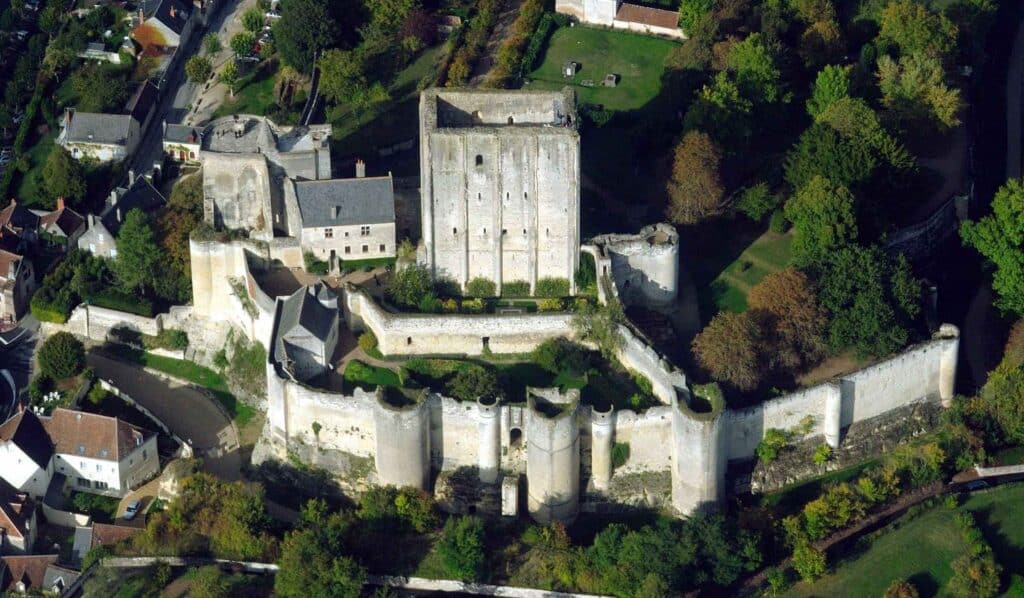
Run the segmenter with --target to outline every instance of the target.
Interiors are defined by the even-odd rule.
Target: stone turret
[[[557,389],[538,389],[528,388],[526,420],[528,445],[527,450],[527,479],[528,509],[533,519],[542,524],[558,521],[564,523],[571,523],[579,513],[580,454],[578,412],[580,398],[579,389],[570,389],[563,394]]]
[[[426,401],[420,400],[409,403],[402,397],[388,395],[399,391],[393,389],[378,388],[374,415],[376,444],[375,461],[380,485],[411,486],[421,489],[428,489],[430,481],[430,412]]]

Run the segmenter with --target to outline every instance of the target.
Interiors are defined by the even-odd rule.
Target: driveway
[[[98,377],[111,383],[161,420],[171,431],[191,444],[196,457],[202,458],[204,470],[222,479],[232,481],[241,479],[241,459],[237,431],[231,421],[207,395],[194,387],[172,383],[147,372],[139,366],[110,358],[93,350],[87,357],[87,364],[94,369]]]

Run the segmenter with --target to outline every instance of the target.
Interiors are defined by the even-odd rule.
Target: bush
[[[482,521],[478,518],[470,516],[450,517],[444,526],[437,548],[441,562],[448,576],[465,581],[476,581],[483,577],[485,560],[484,547],[484,527]]]
[[[437,298],[433,295],[433,284],[430,272],[424,267],[420,265],[410,265],[394,273],[389,280],[386,292],[389,297],[400,306],[408,308],[419,307],[421,311],[428,311],[432,312],[438,310],[426,310],[419,306],[427,299],[431,297],[435,303]]]
[[[478,314],[485,312],[485,305],[482,299],[478,298],[471,299],[462,300],[461,306],[461,310],[463,313]]]
[[[813,455],[813,462],[819,465],[823,465],[831,459],[832,455],[832,449],[828,444],[823,444],[816,449]]]
[[[494,372],[482,366],[471,365],[458,370],[455,374],[445,385],[445,393],[461,401],[474,401],[483,397],[488,398],[499,397],[501,393],[499,387],[497,378]]]
[[[372,331],[367,330],[360,335],[357,341],[358,345],[367,355],[374,356],[379,356],[380,352],[378,349],[378,340]]]
[[[568,296],[570,291],[570,285],[568,279],[562,278],[543,278],[537,281],[535,296],[540,297],[559,298]]]
[[[113,288],[109,288],[98,291],[89,297],[91,303],[99,307],[130,313],[146,317],[153,317],[154,311],[153,305],[149,300],[135,296]]]
[[[513,281],[511,282],[503,283],[501,294],[504,297],[528,297],[530,293],[530,286],[528,282],[524,281]]]
[[[303,256],[306,271],[312,274],[321,276],[329,273],[329,266],[328,262],[318,259],[312,252],[305,252]]]
[[[93,386],[87,394],[86,397],[87,402],[93,405],[101,405],[109,393],[101,386],[103,385],[96,383]]]
[[[780,233],[785,233],[788,228],[788,222],[782,209],[777,209],[773,211],[769,220],[769,229],[773,232]]]
[[[542,55],[541,51],[547,43],[551,35],[559,25],[553,17],[552,13],[545,13],[541,18],[535,31],[531,37],[522,58],[520,76],[524,78],[530,72],[539,66],[538,59]]]
[[[421,312],[426,313],[439,313],[442,308],[442,302],[432,293],[430,293],[425,296],[416,304],[416,308]]]
[[[469,281],[466,286],[466,295],[479,298],[488,298],[496,296],[496,284],[491,280],[481,277],[476,277]]]
[[[776,195],[771,192],[767,184],[762,182],[744,190],[738,202],[737,208],[755,222],[759,222],[768,214],[773,212],[780,207],[781,197]]]
[[[612,447],[611,456],[612,465],[613,469],[621,467],[628,461],[630,453],[630,447],[629,443],[623,443],[615,442]]]
[[[557,298],[546,298],[538,301],[538,310],[542,312],[555,312],[562,311],[566,308],[563,299]]]
[[[531,360],[544,369],[554,374],[558,374],[562,372],[567,372],[575,376],[583,375],[592,366],[592,353],[584,347],[562,337],[542,342],[531,354]]]
[[[758,445],[755,452],[758,458],[764,463],[770,463],[776,459],[779,453],[786,445],[789,439],[787,433],[783,430],[773,428],[766,431],[764,437]]]
[[[38,351],[38,359],[41,372],[52,379],[61,380],[72,377],[80,373],[85,366],[85,353],[83,344],[71,334],[66,332],[58,332],[46,339]]]
[[[31,402],[33,405],[42,403],[46,395],[54,390],[54,384],[52,378],[44,374],[40,373],[30,381],[28,388],[28,394]]]

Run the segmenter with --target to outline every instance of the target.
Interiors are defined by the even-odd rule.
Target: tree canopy
[[[191,82],[201,84],[208,80],[212,73],[212,65],[209,59],[204,56],[196,54],[189,58],[185,64],[185,72]]]
[[[818,72],[813,88],[811,96],[807,101],[807,111],[815,119],[834,103],[839,100],[849,96],[849,68],[838,66],[830,65]]]
[[[898,0],[887,5],[881,12],[879,38],[898,47],[902,56],[922,54],[937,58],[941,58],[946,55],[955,47],[957,39],[957,28],[950,20],[940,13],[932,12],[926,4],[909,0]]]
[[[924,127],[940,131],[945,131],[960,124],[958,115],[962,107],[960,91],[947,85],[945,81],[945,72],[940,61],[935,57],[919,54],[900,57],[898,62],[887,56],[881,56],[877,62],[879,86],[882,93],[882,103],[905,128]]]
[[[113,269],[119,281],[125,289],[141,291],[152,282],[157,265],[161,262],[162,256],[145,213],[136,208],[128,211],[117,237],[117,256],[113,263]]]
[[[475,581],[481,578],[484,572],[485,561],[484,542],[484,528],[483,523],[479,518],[472,516],[451,517],[445,523],[437,548],[442,564],[449,575],[457,579],[468,581]]]
[[[43,168],[43,183],[50,200],[54,200],[59,197],[63,197],[69,206],[75,206],[84,199],[87,189],[87,185],[81,164],[71,156],[67,150],[58,145],[54,145],[49,154]]]
[[[824,333],[828,317],[819,304],[814,286],[806,274],[794,268],[789,268],[768,275],[752,288],[747,298],[750,309],[766,314],[764,325],[768,328],[770,358],[776,366],[792,371],[802,366],[813,364],[825,355]]]
[[[40,346],[37,357],[41,373],[55,380],[62,380],[79,374],[85,366],[85,354],[83,344],[74,335],[62,331],[54,334],[47,338]]]
[[[78,99],[77,110],[84,112],[116,112],[123,107],[129,96],[129,89],[127,79],[111,65],[98,65],[87,63],[75,71],[71,78],[71,86]]]
[[[815,176],[785,204],[786,217],[793,223],[794,233],[792,247],[794,263],[799,266],[807,266],[820,263],[835,251],[855,241],[857,237],[857,229],[855,199],[848,189],[820,176]]]
[[[335,46],[340,38],[341,25],[334,16],[329,0],[293,0],[282,3],[281,17],[274,27],[274,38],[283,61],[303,73],[310,73],[316,54]]]
[[[762,329],[754,314],[750,312],[736,313],[724,311],[717,314],[711,321],[693,340],[692,347],[698,362],[715,380],[729,384],[740,390],[748,391],[758,387],[766,370],[762,352],[764,339]]]
[[[675,150],[671,177],[667,185],[670,198],[667,214],[670,220],[677,224],[693,224],[718,213],[724,198],[724,190],[720,174],[722,155],[721,149],[706,133],[699,131],[690,131],[685,134]]]
[[[965,243],[973,247],[994,264],[993,287],[997,295],[996,304],[1002,311],[1024,316],[1024,184],[1018,179],[1011,179],[996,192],[991,204],[993,213],[975,222],[965,222],[961,229],[961,235]]]

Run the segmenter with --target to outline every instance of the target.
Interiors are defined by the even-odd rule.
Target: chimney
[[[23,403],[19,401],[18,404],[18,413],[23,413],[24,411],[24,403]]]
[[[339,206],[332,206],[332,210],[331,212],[333,221],[334,219],[335,221],[338,217],[339,211]]]
[[[171,5],[169,9],[169,14],[171,18],[175,18],[176,14],[176,12],[173,3],[171,3]]]
[[[110,206],[116,205],[119,199],[118,189],[116,187],[111,190],[109,198],[109,202],[108,202]]]
[[[95,215],[89,212],[88,217],[88,228],[90,228],[91,229],[95,227]]]
[[[145,21],[144,13],[142,7],[140,6],[138,13],[139,25],[142,25]]]
[[[62,195],[57,198],[57,211],[61,211],[65,209],[65,201]]]
[[[116,207],[116,219],[118,223],[122,222],[122,216],[120,207]]]
[[[355,166],[355,174],[356,178],[364,178],[366,175],[365,162],[361,159],[357,159]]]
[[[133,169],[129,169],[128,173],[129,187],[131,187],[135,182],[135,174]]]

